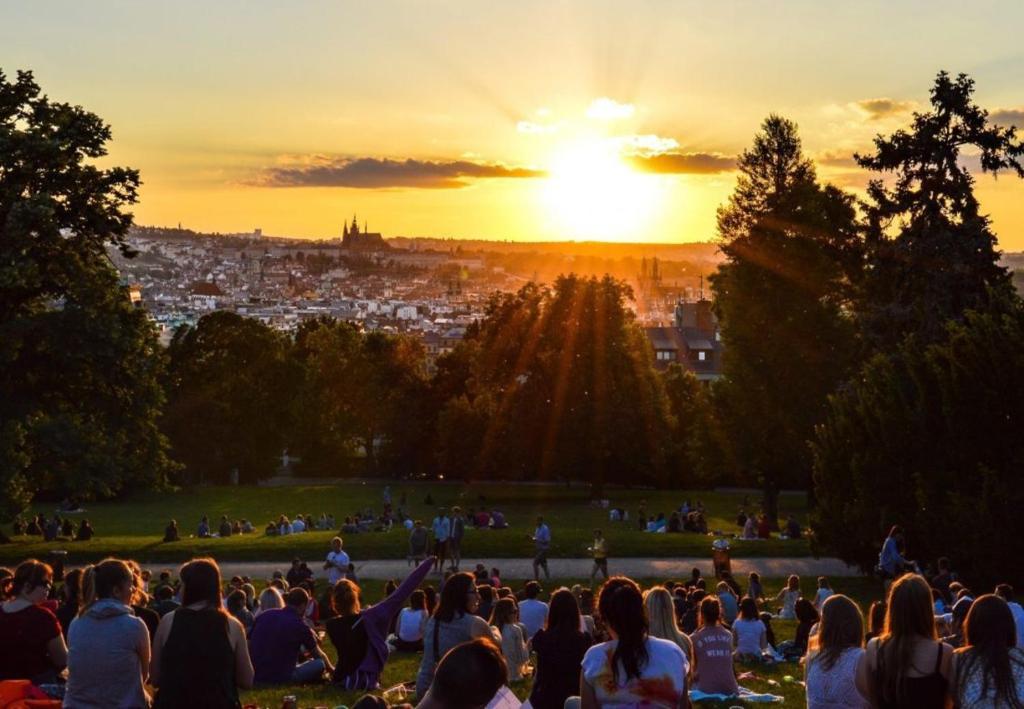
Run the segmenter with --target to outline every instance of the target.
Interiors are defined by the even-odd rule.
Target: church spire
[[[359,229],[356,216],[354,213],[351,226],[350,233],[353,234],[359,234]]]

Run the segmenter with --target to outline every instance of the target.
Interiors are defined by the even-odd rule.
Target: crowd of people
[[[0,571],[0,680],[29,680],[70,707],[239,707],[239,692],[255,685],[280,687],[330,681],[343,690],[380,691],[382,671],[393,653],[421,653],[414,683],[420,707],[486,706],[496,694],[513,699],[507,685],[532,676],[529,704],[537,708],[620,706],[682,707],[692,700],[749,697],[736,668],[781,662],[802,662],[808,707],[1024,707],[1024,612],[1007,584],[988,594],[975,594],[960,581],[945,558],[928,577],[908,570],[915,564],[902,557],[900,528],[894,528],[880,554],[880,568],[890,570],[887,595],[870,606],[867,624],[856,601],[833,590],[828,578],[818,578],[814,592],[805,597],[799,577],[791,576],[777,594],[767,596],[759,574],[750,573],[744,587],[731,575],[706,580],[698,568],[683,582],[669,581],[644,590],[628,577],[611,576],[596,594],[587,587],[558,588],[546,596],[539,582],[530,580],[517,592],[502,582],[499,570],[478,564],[473,572],[448,569],[437,589],[426,581],[440,558],[425,556],[401,583],[388,582],[382,600],[367,607],[340,537],[334,539],[323,566],[328,582],[318,595],[313,569],[297,558],[286,573],[276,572],[259,594],[249,578],[235,576],[225,585],[213,559],[195,559],[182,566],[176,579],[168,570],[153,578],[132,561],[109,559],[56,577],[48,564],[29,559],[12,571]],[[795,637],[778,643],[772,622],[795,620]],[[542,518],[530,539],[543,543]],[[363,706],[385,706],[377,696],[365,698]]]
[[[27,521],[20,516],[15,517],[12,526],[12,532],[15,537],[24,535],[41,537],[46,542],[61,540],[68,541],[89,541],[94,537],[95,532],[89,520],[84,518],[79,521],[77,525],[67,514],[62,518],[59,511],[48,518],[42,513],[29,517]]]

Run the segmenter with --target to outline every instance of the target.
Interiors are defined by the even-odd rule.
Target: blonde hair
[[[284,601],[280,591],[275,587],[269,586],[261,592],[259,597],[257,614],[261,613],[267,610],[278,609],[284,607]]]
[[[648,615],[650,636],[673,642],[682,649],[690,660],[693,656],[691,639],[677,625],[674,603],[671,594],[662,586],[657,586],[645,591],[643,599]]]

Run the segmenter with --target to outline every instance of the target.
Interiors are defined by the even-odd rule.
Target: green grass
[[[785,702],[766,706],[794,709],[805,706],[805,695],[803,687],[795,682],[787,682],[784,677],[789,676],[798,681],[803,679],[803,667],[795,663],[781,663],[777,665],[745,665],[736,663],[737,672],[754,671],[759,679],[745,679],[740,681],[740,685],[758,692],[772,693],[785,697]],[[291,686],[256,689],[243,693],[242,703],[268,707],[280,707],[282,696],[292,694],[298,697],[300,708],[320,706],[335,707],[342,704],[351,706],[363,693],[341,691],[329,685],[311,687]],[[866,611],[870,603],[883,595],[880,582],[866,578],[833,578],[833,589],[850,596]],[[382,687],[387,688],[404,681],[415,680],[421,655],[396,654],[391,657],[385,667],[382,678]],[[772,625],[778,642],[792,638],[795,632],[796,622],[775,620]],[[370,582],[361,585],[365,600],[372,602],[382,597],[383,582]],[[749,703],[732,701],[724,703],[704,703],[697,705],[711,709],[727,709],[732,706],[765,706]],[[531,689],[531,680],[512,683],[512,689],[524,701]],[[784,579],[764,579],[766,593],[773,595],[783,586]],[[814,592],[814,579],[802,579],[802,589],[805,596],[812,597]],[[661,582],[661,578],[638,580],[645,588]],[[566,580],[565,586],[577,583],[589,586],[589,579]],[[333,657],[335,651],[328,641],[324,649]],[[523,581],[513,581],[508,584],[518,590]]]
[[[133,558],[143,562],[180,562],[198,555],[210,555],[221,561],[286,561],[295,556],[320,557],[335,532],[313,532],[283,537],[265,537],[261,531],[268,521],[282,515],[333,513],[337,522],[368,507],[380,513],[383,483],[345,483],[330,485],[263,488],[257,487],[206,487],[170,493],[144,493],[114,502],[89,504],[85,515],[72,515],[72,519],[89,518],[98,536],[88,542],[41,542],[39,537],[18,536],[11,544],[0,545],[0,563],[12,563],[56,549],[69,550],[71,563],[97,560],[110,555]],[[399,483],[391,486],[395,508],[403,491],[407,494],[406,511],[429,526],[438,505],[474,508],[483,504],[503,511],[511,527],[502,531],[468,529],[463,545],[464,558],[512,558],[532,556],[532,545],[523,535],[533,530],[536,515],[544,515],[552,529],[551,557],[584,557],[595,526],[604,529],[613,557],[669,557],[708,556],[711,539],[697,534],[650,534],[638,531],[632,523],[610,523],[606,511],[590,506],[586,488],[532,485]],[[612,505],[626,508],[634,520],[643,499],[649,515],[664,512],[667,516],[686,499],[704,501],[709,529],[736,533],[735,516],[744,498],[744,494],[675,490],[614,490],[609,493]],[[346,535],[346,549],[354,559],[404,558],[407,548],[406,534],[398,527],[390,532]],[[807,542],[775,540],[733,543],[733,557],[809,556]],[[232,519],[248,518],[257,527],[258,533],[222,539],[189,538],[204,513],[215,529],[222,514]],[[782,496],[781,509],[803,520],[807,506],[804,494]],[[173,543],[162,543],[164,529],[170,517],[178,521],[183,540]],[[32,511],[52,515],[55,506],[40,505]],[[435,505],[425,502],[429,493]]]

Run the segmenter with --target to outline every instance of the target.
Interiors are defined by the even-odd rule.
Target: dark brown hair
[[[24,592],[30,592],[38,587],[52,582],[53,572],[49,565],[35,559],[28,559],[19,564],[14,571],[11,592],[12,596],[17,596]]]
[[[1017,694],[1013,664],[1010,651],[1016,644],[1016,631],[1014,619],[1008,604],[1001,597],[991,594],[987,594],[978,598],[972,603],[964,625],[964,647],[957,650],[957,666],[953,682],[956,690],[953,696],[960,697],[964,685],[977,671],[981,678],[981,697],[989,697],[990,687],[994,690],[995,705],[1018,709],[1024,705],[1024,697]]]
[[[612,677],[617,681],[619,662],[623,666],[627,681],[640,676],[641,671],[649,659],[646,647],[646,641],[648,634],[648,619],[639,586],[629,578],[617,576],[610,579],[603,585],[599,596],[598,607],[602,620],[614,631],[618,641],[611,658]]]
[[[820,652],[813,657],[813,661],[820,661],[826,671],[831,670],[844,650],[862,646],[864,634],[864,622],[860,609],[854,601],[841,593],[831,596],[823,602],[819,630],[812,643]]]
[[[198,558],[188,562],[181,567],[179,575],[183,587],[181,605],[188,606],[204,602],[213,608],[222,609],[220,593],[221,585],[221,575],[217,562],[210,558]]]
[[[92,578],[93,590],[96,600],[111,598],[115,589],[120,588],[132,581],[134,577],[132,571],[124,561],[110,558],[100,562],[93,567]]]

